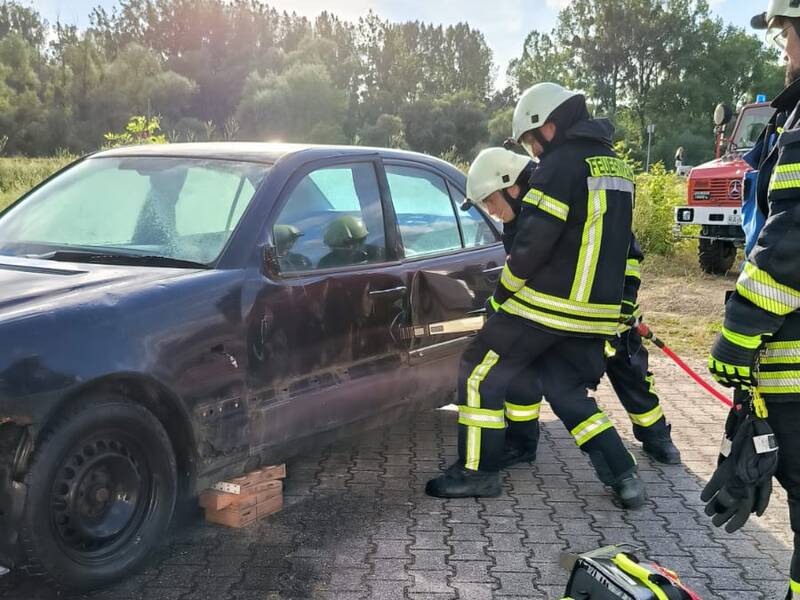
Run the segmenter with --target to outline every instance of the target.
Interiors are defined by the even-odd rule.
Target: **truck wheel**
[[[736,248],[732,242],[704,239],[699,239],[699,262],[703,271],[710,274],[725,274],[732,268],[736,255]]]
[[[20,529],[23,547],[33,567],[44,571],[58,586],[83,591],[105,586],[125,576],[142,563],[164,536],[173,513],[177,490],[176,460],[168,435],[156,417],[146,409],[117,394],[107,394],[102,397],[87,398],[42,433],[26,482],[28,495]]]

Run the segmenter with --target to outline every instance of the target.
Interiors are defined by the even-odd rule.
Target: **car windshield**
[[[757,141],[760,134],[773,114],[775,109],[770,106],[752,106],[744,109],[741,115],[736,123],[736,127],[731,138],[731,150],[744,151],[751,149]]]
[[[87,159],[57,176],[0,215],[0,254],[20,256],[41,255],[47,259],[59,251],[94,252],[97,256],[120,255],[158,257],[205,264],[213,263],[220,255],[269,169],[269,165],[218,160],[169,157],[109,157]]]

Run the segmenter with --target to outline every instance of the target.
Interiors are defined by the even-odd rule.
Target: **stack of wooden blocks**
[[[263,467],[240,477],[217,483],[210,489],[203,492],[200,496],[200,504],[205,510],[205,517],[207,521],[235,528],[245,527],[260,519],[280,511],[283,504],[283,480],[286,475],[285,465],[280,465]]]

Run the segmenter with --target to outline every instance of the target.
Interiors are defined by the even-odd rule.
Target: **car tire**
[[[709,274],[713,274],[718,275],[727,273],[733,265],[735,260],[737,251],[735,246],[732,242],[706,239],[700,239],[698,256],[700,265],[703,271]]]
[[[79,591],[91,590],[111,584],[135,570],[164,538],[173,514],[177,492],[177,472],[175,455],[168,435],[158,419],[147,409],[118,394],[105,394],[101,397],[85,398],[41,434],[26,480],[28,494],[20,529],[23,548],[33,568],[49,577],[57,586]]]

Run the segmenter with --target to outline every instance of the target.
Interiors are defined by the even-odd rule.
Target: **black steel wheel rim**
[[[57,470],[51,493],[51,524],[59,544],[65,552],[78,562],[96,564],[115,559],[118,551],[137,537],[144,521],[154,503],[154,491],[149,463],[141,443],[122,431],[114,430],[81,441],[67,454]]]

